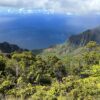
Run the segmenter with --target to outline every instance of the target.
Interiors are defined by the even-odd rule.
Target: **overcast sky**
[[[79,15],[86,14],[99,14],[100,12],[100,0],[0,0],[0,6],[2,9],[0,9],[1,10],[4,8],[12,8],[16,9],[17,8],[21,10],[23,9],[21,8],[25,9],[30,10],[28,9],[33,10],[37,10],[37,9],[41,10],[45,10],[55,12],[57,12],[69,14],[81,14]]]

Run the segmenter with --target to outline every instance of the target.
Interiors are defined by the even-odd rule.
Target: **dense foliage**
[[[15,52],[11,54],[0,54],[0,99],[3,100],[3,99],[10,100],[26,100],[24,99],[33,100],[100,100],[100,45],[98,45],[94,42],[89,42],[84,48],[85,48],[84,52],[81,52],[81,54],[75,55],[68,55],[70,56],[65,55],[64,58],[60,57],[59,58],[55,55],[49,56],[35,55],[31,52],[27,51],[28,52],[20,52],[22,53]]]

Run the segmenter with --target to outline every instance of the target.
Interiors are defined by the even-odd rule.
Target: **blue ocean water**
[[[37,49],[49,47],[49,46],[62,43],[67,40],[69,36],[73,34],[77,34],[89,28],[95,27],[99,25],[100,23],[100,16],[90,16],[92,15],[86,16],[79,16],[73,15],[55,14],[48,14],[40,13],[36,13],[34,14],[8,14],[4,15],[0,14],[0,42],[4,42],[5,41],[16,44],[23,48],[32,49]]]

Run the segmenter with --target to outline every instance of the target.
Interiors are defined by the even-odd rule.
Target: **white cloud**
[[[21,9],[19,8],[30,9],[34,10],[38,9],[36,10],[42,9],[42,10],[44,9],[49,10],[55,12],[62,12],[68,14],[81,14],[94,13],[98,13],[96,14],[100,13],[100,0],[0,0],[0,6],[5,7],[13,7],[17,8]],[[30,10],[29,12],[31,12]]]

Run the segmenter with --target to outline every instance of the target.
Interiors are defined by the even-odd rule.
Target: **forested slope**
[[[64,57],[66,58],[59,58],[56,56],[45,56],[33,55],[32,52],[25,52],[19,53],[15,52],[10,54],[9,56],[4,56],[2,53],[0,56],[0,96],[1,100],[5,100],[3,99],[10,100],[26,100],[30,99],[35,100],[99,100],[100,98],[100,45],[96,44],[97,43],[92,41],[82,48],[85,48],[85,51],[79,55],[69,56]]]
[[[90,41],[94,41],[98,44],[100,44],[100,27],[95,27],[97,28],[90,29],[76,35],[73,35],[68,39],[69,40],[64,43],[60,45],[58,45],[45,49],[43,53],[46,54],[50,54],[51,55],[52,54],[63,55],[63,56],[68,54],[72,53],[72,54],[76,52],[78,53],[79,51],[79,53],[82,52],[83,46],[84,46]]]

